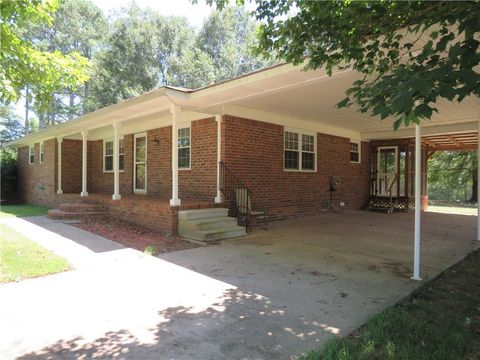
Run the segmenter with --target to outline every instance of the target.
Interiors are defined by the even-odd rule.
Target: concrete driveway
[[[165,254],[158,258],[150,257],[79,229],[42,218],[14,219],[22,232],[34,232],[39,242],[72,260],[76,258],[76,271],[0,286],[0,359],[76,359],[80,358],[121,359],[280,359],[319,347],[328,339],[336,335],[345,335],[360,325],[370,316],[405,296],[420,284],[411,280],[413,214],[389,215],[361,212],[340,215],[325,215],[289,221],[273,225],[268,231],[258,230],[244,238],[224,242],[220,245],[205,247]],[[422,275],[430,278],[480,245],[474,239],[475,217],[447,214],[425,213],[424,218],[422,252]]]

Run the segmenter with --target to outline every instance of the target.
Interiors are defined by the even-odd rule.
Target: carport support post
[[[86,197],[88,196],[87,187],[87,139],[88,131],[83,131],[81,132],[82,136],[82,186],[81,197]]]
[[[57,163],[58,168],[57,171],[57,194],[63,194],[62,185],[62,148],[63,138],[59,137],[58,139],[57,137],[57,158],[58,156]]]
[[[411,279],[417,281],[421,280],[420,275],[420,251],[421,229],[421,160],[421,156],[422,152],[421,143],[421,130],[420,125],[416,124],[415,127],[415,214],[414,237],[414,271],[413,275]]]
[[[119,187],[119,133],[120,123],[117,122],[113,124],[114,132],[114,136],[113,159],[114,181],[114,193],[112,196],[112,200],[120,200],[121,198]]]
[[[222,115],[218,114],[215,117],[217,124],[217,180],[217,194],[215,198],[215,203],[219,204],[220,202],[221,204],[222,200],[220,185],[220,173],[221,151],[221,127]]]
[[[170,206],[181,206],[181,201],[178,197],[178,117],[180,109],[177,105],[171,104],[170,111],[172,115],[172,149],[171,147],[172,155],[172,197],[170,200]]]

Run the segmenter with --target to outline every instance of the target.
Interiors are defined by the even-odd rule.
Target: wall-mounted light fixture
[[[153,142],[153,145],[158,146],[160,143],[161,142],[157,139],[155,139],[151,142]]]

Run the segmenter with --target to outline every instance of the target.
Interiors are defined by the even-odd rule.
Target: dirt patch
[[[164,236],[159,233],[149,229],[123,221],[109,218],[103,219],[95,219],[87,220],[72,225],[114,241],[128,247],[154,254],[166,253],[170,252],[198,247],[199,246],[189,242],[177,236],[169,237]]]

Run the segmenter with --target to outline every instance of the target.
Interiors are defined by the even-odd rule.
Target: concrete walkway
[[[212,246],[164,254],[159,258],[151,257],[80,229],[41,217],[3,220],[48,248],[70,260],[77,270],[47,277],[0,285],[0,359],[7,359],[255,359],[282,359],[318,347],[333,336],[347,334],[361,324],[370,316],[402,298],[420,283],[410,281],[412,215],[408,214],[387,215],[362,212],[342,215],[326,215],[275,224],[267,231],[258,230],[247,237]],[[428,213],[424,216],[423,271],[426,276],[433,276],[479,246],[473,239],[475,217]]]

